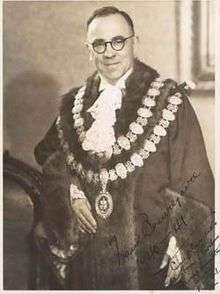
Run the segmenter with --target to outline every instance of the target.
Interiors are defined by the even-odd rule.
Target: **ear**
[[[140,42],[139,40],[139,36],[135,35],[133,39],[134,45],[134,52],[135,56],[139,55],[137,54],[139,50],[139,46]]]
[[[87,45],[89,56],[89,60],[92,61],[94,56],[94,53],[92,48],[88,45]]]
[[[133,42],[134,46],[136,46],[136,48],[139,44],[139,36],[135,35],[133,39],[134,44]]]
[[[139,44],[140,40],[138,35],[135,35],[134,39],[136,44]]]

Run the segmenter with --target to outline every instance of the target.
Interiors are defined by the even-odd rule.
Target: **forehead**
[[[90,24],[88,28],[87,37],[88,41],[92,41],[95,39],[104,39],[108,40],[115,36],[121,35],[126,37],[130,35],[132,31],[131,27],[129,25],[123,16],[119,14],[114,14],[112,15],[104,16],[100,17],[96,17]]]

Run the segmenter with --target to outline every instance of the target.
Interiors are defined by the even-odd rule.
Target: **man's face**
[[[99,54],[97,53],[89,46],[90,53],[94,61],[95,65],[97,69],[106,79],[106,80],[112,84],[115,84],[120,77],[122,77],[125,72],[133,66],[134,58],[134,42],[133,37],[125,41],[124,47],[121,51],[117,51],[113,49],[109,43],[106,46],[106,52]],[[126,38],[132,36],[132,30],[122,15],[118,14],[114,14],[108,16],[98,17],[93,20],[90,24],[88,28],[87,37],[87,42],[91,44],[95,41],[96,42],[105,41],[105,42],[113,40],[118,37],[122,37]]]

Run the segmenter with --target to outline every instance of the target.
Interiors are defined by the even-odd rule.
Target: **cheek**
[[[124,56],[121,56],[121,60],[124,67],[129,67],[133,60],[133,54],[132,56],[131,52],[125,52],[127,53],[122,55]]]
[[[133,50],[132,48],[128,48],[124,51],[120,53],[122,53],[122,57],[125,61],[129,62],[133,60],[134,56]]]
[[[97,68],[100,69],[102,65],[102,62],[100,57],[98,56],[94,56],[94,62]]]

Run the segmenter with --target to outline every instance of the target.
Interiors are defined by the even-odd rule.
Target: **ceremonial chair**
[[[43,288],[41,274],[42,268],[39,253],[33,240],[33,226],[38,222],[40,204],[39,199],[42,174],[36,169],[21,161],[14,158],[13,158],[8,151],[4,152],[3,165],[3,272],[4,290],[33,290]]]

